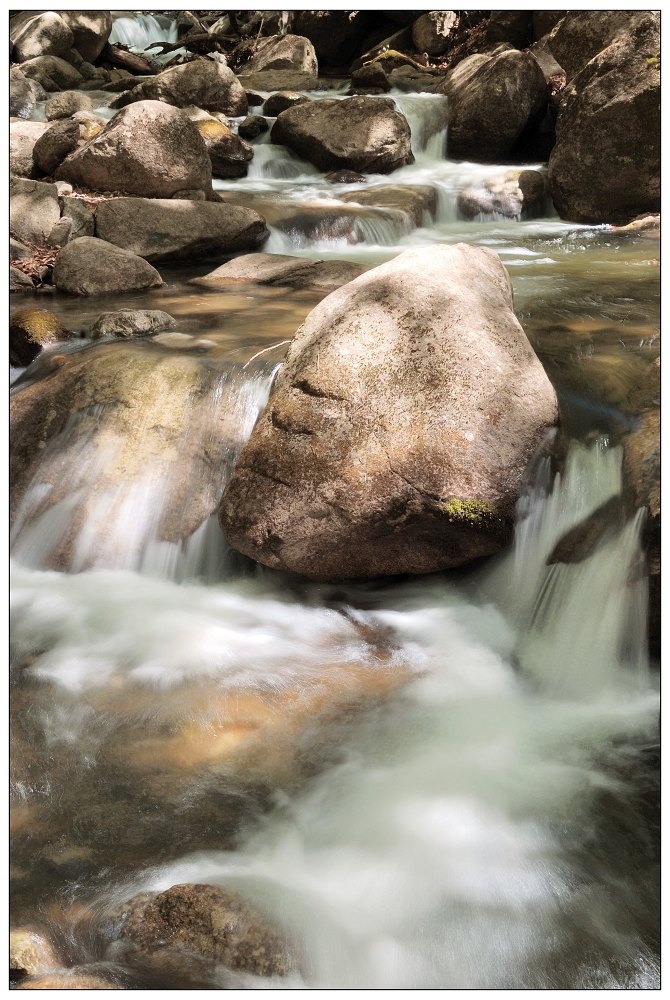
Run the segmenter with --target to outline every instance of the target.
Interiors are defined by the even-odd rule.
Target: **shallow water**
[[[420,228],[401,226],[385,211],[370,212],[355,244],[338,236],[315,244],[273,227],[268,250],[375,265],[409,246],[464,240],[496,249],[511,273],[517,314],[558,391],[571,449],[559,477],[538,466],[533,491],[521,501],[515,547],[487,565],[456,573],[335,587],[305,584],[257,566],[228,550],[213,517],[181,544],[161,542],[152,525],[171,471],[158,470],[158,493],[148,496],[129,481],[115,517],[93,505],[86,523],[87,545],[108,538],[95,571],[63,573],[45,568],[49,543],[74,510],[65,504],[46,522],[28,515],[12,543],[12,666],[13,920],[46,927],[73,964],[100,962],[125,986],[146,985],[145,974],[111,944],[109,910],[139,891],[194,880],[233,888],[271,917],[302,958],[292,978],[268,981],[212,970],[208,984],[254,988],[656,988],[658,982],[657,683],[645,650],[646,583],[638,575],[640,518],[612,529],[581,565],[546,567],[545,560],[562,534],[622,488],[618,436],[631,424],[624,400],[658,356],[658,243],[563,222],[551,215],[528,221],[459,221],[454,205],[458,190],[502,168],[442,161],[444,100],[426,95],[394,95],[412,123],[416,164],[364,185],[429,184],[438,192],[436,217]],[[181,347],[145,346],[159,359],[179,351],[220,371],[225,391],[212,394],[212,412],[227,408],[242,440],[249,434],[285,345],[319,296],[254,286],[207,292],[186,282],[217,267],[218,261],[159,266],[166,285],[149,293],[89,300],[44,295],[44,302],[71,328],[85,333],[99,312],[120,307],[165,308],[193,340]],[[338,196],[358,186],[329,186],[315,170],[262,142],[248,179],[216,185],[228,192],[338,211]],[[63,462],[77,459],[76,427],[57,445]],[[77,490],[95,490],[90,464],[80,463]],[[221,489],[235,453],[222,456]],[[158,975],[151,988],[171,988]]]

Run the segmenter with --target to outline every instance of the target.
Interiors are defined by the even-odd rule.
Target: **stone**
[[[322,170],[349,169],[362,173],[389,173],[401,166],[414,162],[409,125],[390,98],[377,99],[361,96],[341,100],[325,99],[296,106],[280,113],[271,131],[272,142],[287,146]]]
[[[152,79],[138,85],[129,93],[129,101],[161,101],[179,108],[183,108],[193,105],[208,111],[215,111],[234,116],[245,115],[249,109],[245,92],[235,75],[226,65],[204,58],[165,70]]]
[[[55,343],[72,339],[76,334],[63,326],[55,315],[48,310],[39,308],[28,308],[15,311],[10,315],[9,326],[10,364],[19,367],[27,367],[45,347]]]
[[[235,466],[220,503],[220,523],[231,546],[263,564],[321,581],[440,571],[492,553],[509,542],[513,530],[515,506],[530,463],[558,418],[557,396],[513,312],[510,280],[496,253],[488,249],[461,244],[409,250],[331,293],[311,312],[295,336],[273,384],[269,400]]]
[[[307,73],[294,70],[277,70],[271,69],[250,73],[245,66],[238,76],[246,92],[259,91],[265,93],[285,90],[292,91],[307,91],[328,89],[328,82],[319,80],[316,76]]]
[[[255,249],[267,239],[268,231],[263,218],[252,210],[221,202],[198,202],[180,200],[118,198],[109,200],[99,205],[96,215],[96,232],[99,238],[152,261],[174,258],[228,254]]]
[[[33,159],[33,150],[37,141],[49,127],[47,122],[23,121],[15,121],[10,123],[9,130],[9,161],[10,173],[18,177],[30,178],[35,176],[35,167]]]
[[[632,20],[636,18],[636,12],[628,10],[565,11],[565,16],[558,22],[547,40],[547,45],[554,57],[565,73],[568,83],[597,55],[610,45],[621,32],[628,29]]]
[[[144,894],[136,900],[129,900],[121,929],[121,938],[142,954],[153,955],[167,949],[175,949],[200,956],[230,968],[262,976],[286,975],[291,970],[291,962],[284,941],[257,911],[237,895],[215,886],[203,884],[176,885],[148,900]]]
[[[29,928],[23,927],[10,930],[9,968],[11,972],[31,976],[43,974],[58,968],[61,964],[50,942],[40,933]]]
[[[38,181],[12,177],[10,181],[10,233],[21,242],[40,245],[44,244],[53,226],[60,218],[60,207],[56,190],[54,185]]]
[[[351,79],[352,90],[357,91],[369,91],[381,93],[388,92],[392,87],[389,77],[380,63],[368,63],[352,72]]]
[[[68,242],[84,236],[91,237],[95,235],[95,221],[93,213],[81,200],[75,197],[61,197],[60,201],[62,213],[61,220],[66,219],[72,222]]]
[[[71,236],[73,223],[71,219],[61,217],[54,225],[51,230],[46,242],[46,246],[50,248],[60,248],[69,242]],[[49,278],[52,272],[48,270],[47,274]],[[42,280],[47,281],[44,275]]]
[[[252,115],[245,118],[238,127],[238,133],[240,137],[246,140],[253,140],[269,130],[269,124],[263,116],[257,115]]]
[[[458,194],[457,205],[460,216],[467,220],[471,220],[481,215],[501,216],[512,219],[524,219],[537,217],[543,215],[547,194],[547,186],[544,176],[537,170],[514,170],[505,172],[483,180],[480,184],[465,189]]]
[[[562,218],[581,223],[626,224],[639,215],[658,212],[660,208],[660,66],[653,61],[653,54],[660,51],[659,14],[654,12],[641,12],[630,20],[628,26],[575,76],[563,93],[556,125],[556,143],[548,163],[549,184],[555,207]]]
[[[124,988],[109,980],[96,975],[89,974],[76,969],[69,969],[42,976],[32,978],[25,980],[16,987],[17,989],[72,990],[76,989],[87,990],[116,990]]]
[[[313,45],[319,65],[334,67],[347,66],[351,60],[361,49],[363,43],[366,38],[375,19],[374,12],[364,11],[326,10],[328,11],[298,11],[294,23],[294,27],[297,34],[307,38]]]
[[[73,34],[62,18],[54,10],[45,12],[36,12],[16,30],[11,26],[14,19],[10,19],[10,38],[14,43],[13,54],[14,60],[21,63],[37,57],[48,56],[62,56],[73,46]]]
[[[434,219],[437,209],[437,193],[434,187],[427,185],[376,185],[340,195],[341,201],[384,208],[405,213],[416,227],[421,227],[426,222],[427,218]]]
[[[517,49],[525,49],[533,41],[533,34],[532,11],[528,10],[518,11],[504,10],[492,11],[486,30],[486,41],[490,46],[502,42],[508,43]]]
[[[249,164],[253,156],[253,148],[241,138],[233,133],[228,126],[221,123],[212,117],[194,122],[206,146],[211,162],[213,177],[226,179],[246,176]]]
[[[329,183],[336,184],[367,183],[367,178],[363,175],[351,170],[337,170],[326,174],[324,179]]]
[[[51,121],[64,118],[68,118],[80,111],[92,111],[93,106],[90,98],[86,94],[79,91],[63,91],[50,97],[45,106],[45,113],[47,121]]]
[[[54,283],[59,291],[80,295],[93,295],[140,290],[160,286],[163,282],[158,272],[143,258],[97,238],[82,237],[71,242],[60,251],[56,260],[53,277]]]
[[[10,279],[9,292],[20,292],[33,291],[35,287],[32,280],[28,275],[18,268],[10,265]]]
[[[97,318],[91,327],[90,334],[91,339],[95,340],[106,337],[127,337],[151,335],[161,331],[174,329],[177,325],[177,321],[169,314],[160,310],[146,310],[124,309],[118,311],[102,313]]]
[[[84,78],[78,71],[61,57],[45,55],[36,57],[28,60],[21,65],[21,71],[25,76],[38,82],[45,90],[50,91],[73,89],[83,82]]]
[[[270,117],[277,117],[281,112],[297,105],[307,103],[310,99],[304,95],[296,92],[286,91],[280,91],[269,96],[265,102],[263,112]]]
[[[446,93],[448,98],[447,153],[450,158],[487,162],[502,162],[514,156],[516,145],[534,124],[539,124],[545,113],[547,105],[547,88],[543,72],[531,54],[508,49],[493,55],[474,55],[463,60],[447,78]]]
[[[61,17],[73,34],[73,44],[83,60],[91,64],[99,57],[110,35],[113,23],[111,12],[107,11],[85,10],[81,11],[59,11]]]
[[[43,174],[52,175],[65,158],[78,148],[80,133],[79,124],[71,119],[64,119],[55,122],[38,138],[33,149],[33,159],[36,169]]]
[[[532,21],[533,35],[534,39],[539,40],[550,33],[557,25],[567,13],[566,11],[540,10],[532,10]]]
[[[10,69],[9,101],[9,112],[11,117],[30,119],[37,102],[46,98],[46,94],[38,82],[27,78],[16,65]]]
[[[26,258],[31,256],[31,251],[20,242],[11,237],[10,238],[10,262]]]
[[[218,288],[249,284],[289,287],[299,289],[335,289],[359,276],[364,270],[359,264],[343,261],[322,261],[271,253],[255,253],[241,256],[222,265],[206,275],[191,280],[190,284],[203,287]]]
[[[264,41],[259,42],[255,54],[243,68],[244,76],[267,70],[291,70],[315,76],[318,76],[318,63],[314,47],[308,38],[300,36],[288,34],[281,36],[273,36]]]
[[[458,17],[455,11],[432,11],[418,17],[412,26],[412,38],[416,51],[424,52],[430,56],[438,56],[445,53],[450,43],[451,34]]]
[[[142,101],[120,111],[105,127],[102,132],[87,143],[57,169],[57,178],[93,191],[109,191],[155,198],[168,198],[177,191],[187,189],[201,189],[211,194],[211,166],[205,145],[195,126],[182,112],[159,101]]]

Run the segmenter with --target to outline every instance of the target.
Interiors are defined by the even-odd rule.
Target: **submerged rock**
[[[547,187],[544,176],[537,170],[513,170],[484,180],[478,185],[470,187],[458,193],[457,204],[460,215],[467,220],[475,219],[480,214],[502,216],[509,218],[530,218],[542,215],[547,197]]]
[[[10,354],[10,364],[19,367],[25,367],[33,361],[44,347],[60,341],[67,341],[76,336],[72,331],[64,327],[55,315],[48,310],[39,308],[26,308],[14,312],[10,315],[9,332]]]
[[[82,237],[66,245],[59,253],[55,263],[53,279],[58,290],[72,294],[92,295],[145,289],[160,286],[163,282],[158,272],[143,258],[97,238]]]
[[[11,973],[30,976],[37,976],[57,969],[61,964],[51,944],[42,934],[29,928],[18,928],[10,931],[9,967]]]
[[[119,337],[126,338],[134,336],[150,335],[162,331],[174,329],[177,325],[177,321],[169,314],[160,310],[146,310],[125,309],[117,311],[103,313],[97,317],[91,328],[90,335],[93,340],[108,337]]]
[[[346,193],[340,196],[343,201],[389,209],[393,211],[400,211],[405,213],[417,227],[423,226],[426,216],[434,218],[437,208],[437,193],[434,187],[427,185],[380,185]]]
[[[322,170],[348,169],[365,173],[389,173],[401,166],[414,162],[410,141],[410,129],[405,117],[397,110],[393,101],[385,98],[379,100],[364,96],[340,100],[326,99],[292,107],[279,115],[272,129],[272,141],[286,146]]]
[[[192,279],[191,284],[204,287],[223,288],[233,285],[254,283],[260,285],[285,286],[299,289],[308,288],[332,290],[358,277],[364,269],[360,265],[344,261],[318,261],[286,255],[264,253],[244,255],[222,265],[203,277]]]
[[[222,499],[219,520],[231,545],[264,564],[321,580],[436,571],[497,551],[511,536],[515,505],[529,462],[558,416],[555,393],[513,313],[510,281],[494,252],[462,244],[408,251],[332,293],[312,311],[292,342],[265,409],[240,456]]]

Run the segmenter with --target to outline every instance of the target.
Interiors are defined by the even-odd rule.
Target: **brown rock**
[[[161,101],[178,108],[185,108],[192,105],[210,111],[215,111],[230,115],[245,115],[249,109],[245,92],[235,75],[226,65],[203,58],[164,71],[152,79],[140,84],[131,91],[128,100],[133,101]]]
[[[95,340],[105,337],[127,337],[151,335],[161,331],[174,329],[177,325],[177,321],[166,312],[159,310],[146,310],[125,309],[116,311],[103,313],[97,317],[90,331],[90,337]]]
[[[313,46],[309,39],[301,36],[288,34],[281,36],[277,35],[259,43],[255,55],[243,68],[244,76],[267,70],[289,70],[317,76],[318,72],[318,64],[316,54]]]
[[[71,242],[59,252],[54,269],[53,281],[59,291],[81,295],[91,295],[147,289],[161,285],[162,280],[158,272],[144,259],[103,240],[89,237],[82,237]]]
[[[547,44],[554,57],[566,74],[568,82],[597,55],[610,45],[612,41],[630,26],[632,19],[636,17],[636,12],[627,10],[564,11],[565,16],[558,22],[547,40]]]
[[[10,70],[9,105],[10,116],[26,119],[30,119],[37,101],[45,99],[46,95],[41,85],[37,81],[28,79],[18,66],[12,66]]]
[[[505,42],[511,44],[514,48],[524,49],[532,42],[532,11],[528,10],[520,11],[502,10],[504,11],[492,11],[486,30],[486,40],[489,45]]]
[[[310,288],[331,290],[345,284],[361,274],[363,269],[360,265],[343,261],[318,261],[285,255],[265,253],[257,253],[244,255],[226,263],[201,278],[192,279],[191,284],[206,287],[223,288],[240,284],[253,284],[299,288]]]
[[[18,928],[10,931],[10,943],[9,966],[11,972],[32,976],[43,974],[58,968],[60,963],[51,944],[43,935],[29,928]]]
[[[77,149],[80,137],[79,123],[67,118],[51,125],[37,140],[33,149],[33,160],[37,170],[46,175],[52,175],[66,157]]]
[[[434,218],[437,208],[437,193],[434,187],[427,185],[376,185],[340,195],[342,201],[385,208],[405,213],[418,228],[423,225],[427,217]]]
[[[56,189],[53,184],[13,177],[10,183],[10,229],[12,236],[22,242],[43,245],[46,241],[54,224],[58,222],[61,213]]]
[[[37,141],[49,127],[47,122],[21,121],[10,122],[9,137],[9,161],[10,173],[18,177],[30,178],[35,176],[35,167],[33,159],[33,150]]]
[[[18,26],[16,18],[10,19],[10,38],[13,43],[13,57],[15,61],[22,63],[33,58],[45,56],[62,56],[73,46],[73,35],[63,19],[54,11],[36,12]]]
[[[289,108],[302,104],[307,103],[310,99],[304,95],[296,92],[286,91],[280,91],[269,96],[265,102],[263,110],[265,114],[271,117],[275,117]]]
[[[50,97],[45,106],[45,113],[47,121],[52,121],[57,119],[68,118],[80,111],[92,111],[92,102],[90,97],[79,91],[63,91]]]
[[[213,118],[205,118],[194,122],[205,144],[210,157],[213,176],[219,178],[232,178],[246,176],[249,163],[253,157],[253,148],[241,138],[233,133],[230,128]]]
[[[10,316],[9,331],[10,355],[10,364],[20,368],[30,364],[43,348],[56,342],[69,340],[76,336],[72,331],[62,326],[57,317],[47,309],[27,308],[13,312]]]
[[[257,115],[252,115],[245,118],[240,124],[238,128],[238,133],[240,137],[246,140],[252,140],[269,130],[269,124],[263,116]]]
[[[21,64],[21,71],[25,76],[38,82],[45,90],[50,91],[69,89],[75,88],[83,82],[84,78],[70,63],[57,56],[44,55],[30,59]]]
[[[365,11],[326,10],[328,11],[298,11],[294,23],[296,33],[305,37],[313,44],[318,62],[324,66],[346,66],[359,51],[375,19],[375,12]]]
[[[421,53],[425,52],[430,56],[437,56],[442,54],[448,49],[451,33],[457,20],[457,15],[455,11],[432,11],[418,17],[412,26],[412,38],[416,51]]]
[[[529,462],[557,417],[556,395],[513,313],[509,277],[494,252],[462,244],[407,251],[332,293],[311,312],[295,337],[273,385],[269,401],[240,457],[222,498],[219,520],[231,545],[264,564],[321,580],[437,571],[494,552],[511,538],[515,505]]]
[[[93,64],[102,51],[109,37],[113,24],[111,12],[107,11],[85,10],[83,11],[60,11],[60,16],[72,32],[74,39],[73,45],[85,61]]]

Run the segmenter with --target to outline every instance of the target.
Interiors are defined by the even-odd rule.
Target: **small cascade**
[[[445,95],[423,94],[411,94],[392,90],[388,96],[392,98],[400,111],[406,118],[410,127],[412,148],[417,162],[423,165],[444,160],[446,147],[447,99]]]
[[[247,177],[248,181],[254,182],[266,180],[271,181],[288,181],[299,182],[304,179],[309,180],[320,176],[319,170],[311,164],[301,159],[286,147],[272,144],[268,141],[254,144],[254,156],[249,166]],[[215,183],[215,188],[220,186]]]
[[[152,43],[175,43],[177,39],[177,26],[176,21],[163,15],[156,15],[134,11],[132,15],[123,14],[114,18],[109,40],[109,44],[120,44],[136,52],[145,52],[151,48]]]

